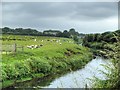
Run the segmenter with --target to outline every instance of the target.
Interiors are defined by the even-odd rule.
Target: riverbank
[[[65,73],[66,72],[62,72],[65,74],[53,74],[49,76],[47,76],[43,78],[37,78],[27,81],[21,83],[17,83],[14,85],[5,89],[2,90],[10,90],[8,89],[12,88],[12,90],[17,89],[32,88],[39,89],[48,88],[46,89],[51,88],[85,88],[87,85],[87,88],[91,88],[94,82],[94,80],[92,83],[91,79],[94,77],[97,77],[101,79],[105,79],[107,77],[102,73],[100,72],[102,71],[106,71],[107,73],[107,70],[101,65],[108,65],[108,63],[112,63],[108,60],[100,57],[96,57],[96,58],[91,60],[90,62],[86,64],[84,68],[74,71],[69,72],[69,71]]]
[[[120,63],[120,42],[116,42],[118,43],[111,43],[113,44],[107,43],[105,44],[101,50],[99,49],[100,50],[96,50],[97,54],[106,58],[110,59],[113,64],[113,65],[112,69],[110,66],[107,65],[103,67],[106,67],[107,70],[110,70],[108,71],[112,73],[110,74],[102,72],[105,74],[106,74],[106,75],[108,79],[106,80],[101,80],[97,78],[96,77],[95,84],[93,87],[98,88],[111,88],[120,89],[120,67],[119,69]],[[108,46],[107,47],[107,48],[104,47]]]
[[[73,40],[69,39],[61,38],[53,38],[55,37],[49,38],[42,38],[43,42],[41,43],[41,41],[40,37],[35,37],[37,42],[33,41],[33,39],[28,39],[28,37],[26,38],[29,40],[20,41],[16,41],[16,43],[16,44],[20,44],[24,46],[24,52],[16,52],[15,54],[9,53],[11,54],[3,54],[2,57],[2,63],[0,64],[2,68],[2,80],[3,88],[12,85],[17,82],[20,82],[30,80],[33,78],[37,78],[35,77],[41,78],[54,73],[60,74],[64,71],[65,72],[82,68],[92,59],[92,54],[88,48],[75,44]],[[34,44],[42,44],[44,45],[40,48],[34,49],[29,49],[26,47],[27,43],[30,44],[30,43]],[[15,42],[15,41],[5,41],[3,42],[4,46],[6,44]],[[50,40],[60,40],[59,44],[55,41],[50,42],[52,41]]]
[[[120,88],[120,67],[119,69],[120,63],[120,30],[116,30],[118,31],[111,32],[107,32],[100,34],[90,34],[86,35],[83,41],[83,45],[85,45],[87,47],[91,48],[91,50],[94,54],[95,55],[103,57],[108,59],[111,60],[114,66],[113,68],[110,68],[110,66],[103,66],[111,72],[111,74],[109,74],[102,72],[107,75],[108,79],[106,80],[101,80],[96,78],[95,82],[96,82],[94,86],[92,87],[99,88],[118,88],[116,89]]]

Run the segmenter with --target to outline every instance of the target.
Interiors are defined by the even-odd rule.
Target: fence
[[[16,43],[12,45],[2,45],[2,49],[1,47],[0,51],[3,55],[3,53],[9,54],[7,53],[15,53],[19,51],[23,52],[24,51],[24,47],[16,44]]]

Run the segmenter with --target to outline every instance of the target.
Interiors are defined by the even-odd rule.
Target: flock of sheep
[[[44,45],[42,44],[40,45],[27,45],[27,48],[31,49],[38,48],[42,47]]]
[[[27,45],[27,48],[32,49],[39,48],[43,46],[43,44],[39,44],[41,45]],[[49,39],[46,41],[55,42],[59,43],[59,45],[63,45],[62,44],[60,41],[62,40],[51,39],[50,41]],[[41,42],[44,42],[44,40],[41,40]],[[34,39],[35,42],[38,40]]]

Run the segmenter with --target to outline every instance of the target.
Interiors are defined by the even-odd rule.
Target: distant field
[[[54,44],[52,43],[56,44],[56,42],[54,41],[55,42],[51,42],[52,40],[60,40],[60,42],[64,43],[68,43],[69,41],[73,42],[73,40],[65,38],[54,37],[42,36],[26,36],[22,35],[24,36],[18,35],[2,35],[2,45],[12,44],[16,43],[20,45],[27,46],[25,45],[38,44]],[[36,42],[35,40],[36,38]],[[49,41],[50,39],[51,41]]]

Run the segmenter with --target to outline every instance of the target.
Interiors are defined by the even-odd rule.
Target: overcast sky
[[[3,27],[6,26],[13,28],[19,28],[17,27],[27,28],[31,28],[36,29],[40,31],[51,29],[59,30],[63,31],[64,30],[68,30],[71,28],[75,28],[76,30],[77,31],[81,33],[93,33],[109,31],[113,31],[118,29],[118,6],[117,2],[65,2],[41,2],[16,2],[18,3],[12,2],[5,2],[4,1],[2,11],[3,9],[3,17],[2,19],[3,23]]]

